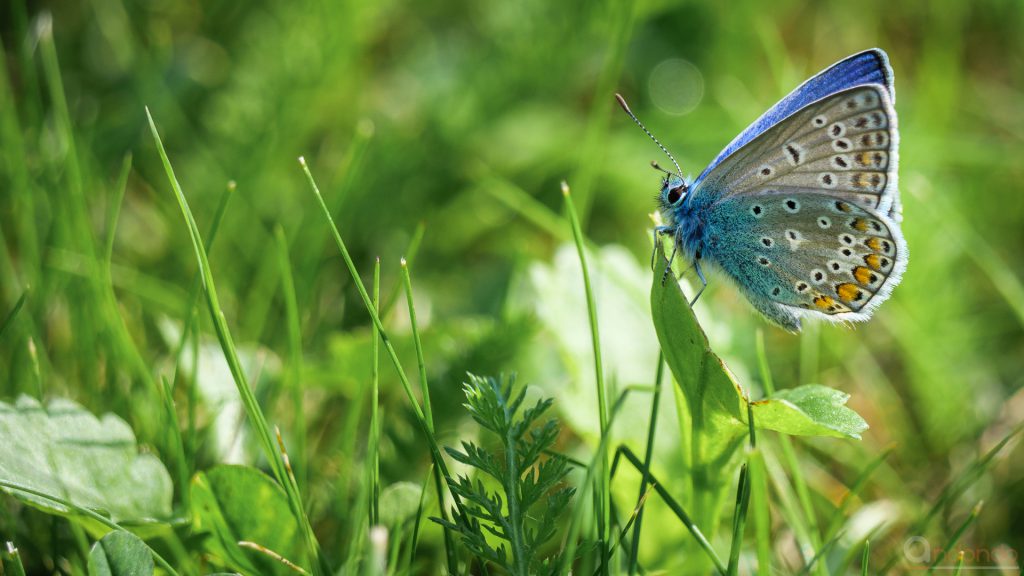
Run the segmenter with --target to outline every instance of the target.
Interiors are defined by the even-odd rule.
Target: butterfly
[[[686,180],[670,152],[642,125],[619,94],[618,103],[673,162],[677,173],[652,165],[665,173],[657,200],[666,225],[655,227],[656,241],[661,235],[673,237],[672,259],[678,250],[690,260],[702,285],[693,303],[707,285],[701,263],[712,264],[735,282],[755,308],[771,321],[792,332],[800,332],[803,317],[838,322],[866,321],[900,281],[908,262],[907,246],[900,228],[901,208],[897,186],[898,133],[892,70],[884,50],[872,49],[845,58],[801,84],[736,137],[691,183]]]

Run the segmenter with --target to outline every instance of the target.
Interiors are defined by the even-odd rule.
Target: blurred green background
[[[870,323],[855,327],[813,326],[798,338],[767,325],[722,277],[714,273],[697,309],[713,344],[755,399],[761,395],[754,351],[755,333],[763,329],[777,387],[818,382],[843,390],[871,426],[861,443],[819,439],[798,444],[801,462],[818,506],[835,506],[863,464],[891,445],[896,448],[855,505],[839,555],[874,529],[873,551],[881,561],[902,547],[909,525],[931,507],[942,488],[1024,419],[1024,193],[1024,3],[1014,0],[966,2],[844,2],[500,1],[134,2],[103,0],[70,3],[12,0],[0,6],[4,58],[0,84],[0,316],[28,289],[28,303],[0,340],[0,396],[69,396],[97,413],[112,411],[129,421],[143,445],[163,446],[160,398],[139,378],[137,356],[155,374],[169,373],[197,268],[187,233],[145,124],[144,105],[150,108],[202,231],[207,231],[229,182],[235,183],[210,258],[227,317],[271,422],[293,431],[295,408],[283,387],[291,368],[275,228],[287,238],[300,312],[307,440],[304,462],[311,514],[329,558],[350,538],[343,520],[354,499],[365,430],[369,320],[296,161],[304,155],[366,280],[380,256],[385,297],[399,281],[399,257],[410,255],[439,436],[446,445],[468,433],[459,389],[465,373],[512,372],[557,400],[566,451],[587,455],[597,435],[585,305],[558,184],[567,179],[596,252],[597,296],[611,383],[617,388],[652,383],[657,350],[648,310],[650,218],[660,177],[646,165],[661,153],[614,105],[617,91],[694,176],[746,125],[805,78],[848,54],[877,45],[889,53],[895,73],[901,141],[900,182],[911,262],[902,284]],[[977,549],[1024,550],[1024,453],[1012,442],[969,489],[944,507],[923,535],[942,543],[978,499],[988,506],[964,539]],[[198,383],[196,469],[222,461],[255,461],[258,451],[241,436],[237,400],[203,312],[206,340],[185,358]],[[422,481],[430,462],[390,366],[383,366],[383,482]],[[652,501],[642,559],[646,566],[671,571],[686,560],[672,554],[687,532]],[[656,471],[663,479],[686,473],[675,459],[670,405]],[[414,365],[403,298],[386,319],[409,366]],[[32,551],[32,524],[9,512],[0,515],[0,533]],[[90,278],[109,235],[115,302]],[[643,438],[648,400],[638,397],[616,440]],[[776,517],[778,556],[795,558],[793,535]],[[133,162],[123,202],[116,182],[127,153]],[[47,47],[55,47],[60,80],[47,67]],[[429,526],[425,546],[437,553],[437,528]],[[38,353],[39,379],[35,376],[29,341]],[[66,115],[54,93],[66,96]]]

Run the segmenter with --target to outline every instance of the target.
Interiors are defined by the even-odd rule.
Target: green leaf
[[[249,547],[243,548],[237,544],[241,541],[252,542],[270,550],[290,561],[308,569],[307,558],[300,533],[284,492],[272,479],[255,468],[233,465],[221,465],[194,476],[192,483],[192,504],[195,530],[212,535],[205,542],[206,549],[228,567],[245,573],[276,574],[293,576],[295,572],[278,561]]]
[[[774,430],[791,435],[846,437],[860,439],[861,433],[869,427],[862,417],[853,410],[844,405],[850,396],[846,393],[817,384],[811,384],[789,389],[781,390],[765,401],[753,402],[754,419],[757,427]]]
[[[152,454],[140,454],[133,432],[125,422],[113,414],[107,414],[99,419],[72,401],[57,398],[45,408],[34,398],[22,396],[12,405],[0,401],[0,469],[0,479],[50,494],[83,507],[102,511],[118,522],[142,522],[168,519],[171,515],[172,484],[169,474],[161,462]],[[13,496],[45,511],[70,516],[74,513],[60,503],[15,490],[6,489]]]
[[[88,575],[93,576],[142,576],[154,574],[154,563],[152,555],[149,549],[142,540],[130,532],[116,530],[110,532],[94,544],[89,554],[88,565]]]
[[[721,360],[711,349],[708,341],[678,283],[673,280],[672,272],[666,282],[661,281],[661,271],[669,264],[659,249],[660,264],[656,265],[651,295],[652,316],[656,332],[667,363],[676,381],[680,385],[691,411],[697,410],[704,421],[706,431],[730,437],[746,434],[746,416],[745,395],[732,374]]]

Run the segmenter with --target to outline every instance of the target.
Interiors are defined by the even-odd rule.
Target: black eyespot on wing
[[[799,164],[801,160],[800,150],[792,144],[786,144],[786,151],[790,154],[793,164]]]

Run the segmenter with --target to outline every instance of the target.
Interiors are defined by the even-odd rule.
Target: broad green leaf
[[[129,532],[118,530],[110,532],[94,544],[89,554],[88,565],[88,576],[146,576],[154,573],[154,562],[151,552],[141,539]]]
[[[853,410],[844,405],[850,396],[846,393],[817,384],[810,384],[791,389],[780,390],[767,400],[752,403],[756,427],[774,430],[792,435],[833,436],[860,439],[860,434],[869,427],[862,417]]]
[[[721,360],[710,348],[707,337],[698,323],[686,298],[672,274],[663,283],[661,271],[669,264],[659,249],[660,258],[652,284],[651,307],[655,329],[667,363],[682,392],[689,415],[692,419],[693,437],[698,437],[704,442],[699,453],[705,463],[715,461],[720,466],[731,460],[740,440],[747,432],[744,394],[732,374]],[[722,482],[732,482],[731,476],[718,474]]]
[[[248,541],[268,549],[297,565],[308,567],[303,541],[284,492],[272,479],[255,468],[233,465],[221,465],[194,476],[192,483],[192,506],[196,532],[208,532],[211,536],[204,543],[208,551],[228,567],[245,573],[276,574],[294,576],[295,572],[267,555],[247,547],[238,546],[239,541]]]
[[[161,462],[152,454],[140,454],[133,432],[125,422],[113,414],[107,414],[99,419],[74,402],[63,399],[54,400],[45,408],[35,399],[23,395],[13,405],[0,403],[0,479],[50,494],[80,506],[106,512],[114,521],[135,523],[168,519],[171,515],[172,484],[169,474]],[[45,511],[65,515],[73,514],[66,507],[49,500],[14,490],[6,490],[16,497]]]

